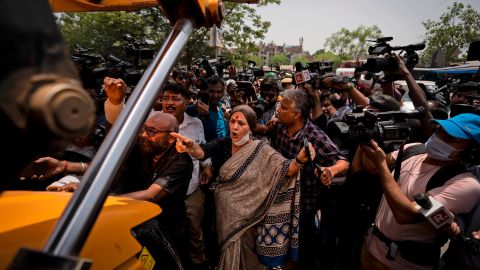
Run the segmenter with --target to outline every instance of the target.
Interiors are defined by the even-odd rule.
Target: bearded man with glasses
[[[119,175],[118,183],[113,191],[120,196],[140,200],[150,201],[158,204],[162,209],[162,214],[157,217],[157,221],[164,230],[173,246],[180,256],[184,268],[188,268],[191,263],[188,253],[187,245],[185,200],[193,170],[193,161],[187,153],[177,153],[175,146],[176,139],[170,136],[170,132],[179,132],[179,124],[174,114],[157,112],[150,116],[140,131],[135,145]],[[126,86],[121,79],[108,78],[105,87],[108,98],[105,104],[105,109],[107,120],[111,125],[123,108]],[[168,110],[168,104],[163,110]],[[171,100],[175,102],[175,97]]]

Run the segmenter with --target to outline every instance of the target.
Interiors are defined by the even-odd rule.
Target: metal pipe
[[[82,184],[73,196],[63,213],[52,234],[44,247],[45,252],[59,256],[75,256],[79,254],[99,214],[108,195],[111,184],[135,140],[165,80],[187,42],[194,29],[194,21],[189,19],[181,19],[176,22],[169,36],[157,55],[143,75],[128,101],[125,108],[120,115],[102,144],[91,164],[82,179]]]

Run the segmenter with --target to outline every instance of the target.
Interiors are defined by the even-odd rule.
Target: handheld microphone
[[[453,221],[454,217],[446,207],[441,203],[431,196],[428,196],[424,193],[419,193],[413,196],[417,204],[417,208],[427,219],[436,229],[438,229],[447,224]]]

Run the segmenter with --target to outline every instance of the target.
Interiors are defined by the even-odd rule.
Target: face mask
[[[239,141],[235,142],[233,142],[234,145],[238,147],[241,146],[245,145],[249,140],[250,138],[250,133],[246,133]]]
[[[435,134],[433,134],[428,140],[425,144],[427,156],[431,158],[436,160],[445,161],[449,161],[453,159],[452,157],[456,157],[458,155],[455,155],[463,150],[464,149],[457,149],[448,144],[441,139]]]

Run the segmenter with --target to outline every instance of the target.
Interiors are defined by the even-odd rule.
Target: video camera
[[[97,95],[102,86],[104,77],[109,76],[107,77],[119,78],[123,79],[128,86],[135,86],[138,82],[143,72],[134,65],[129,62],[121,60],[112,54],[109,54],[104,57],[99,54],[90,54],[88,49],[84,49],[78,45],[75,45],[71,58],[76,65],[85,88],[92,88],[97,90]]]
[[[224,57],[220,57],[217,59],[213,59],[207,60],[209,59],[203,59],[197,62],[198,65],[205,69],[206,73],[206,78],[207,78],[213,75],[217,75],[223,78],[225,73],[224,70],[228,68],[233,63],[230,61],[224,61]],[[195,72],[196,74],[199,72]]]
[[[306,69],[307,69],[312,73],[316,73],[320,76],[327,74],[325,73],[333,72],[333,62],[331,61],[324,61],[320,62],[318,61],[316,62],[311,62],[306,65]]]
[[[137,39],[133,38],[130,34],[125,34],[124,33],[123,38],[125,42],[124,48],[124,52],[126,56],[133,56],[135,60],[135,65],[138,66],[140,61],[146,59],[152,59],[153,57],[153,49],[149,48],[149,46],[153,46],[155,42],[143,39]]]
[[[370,144],[371,139],[375,140],[383,150],[392,151],[394,147],[402,143],[411,136],[414,129],[408,120],[414,118],[418,119],[424,116],[424,110],[421,106],[419,109],[411,112],[396,111],[380,112],[373,112],[369,111],[361,112],[354,112],[346,115],[346,122],[334,122],[337,129],[336,135],[342,143],[342,149],[348,149],[359,144]]]
[[[419,57],[416,51],[423,50],[425,47],[425,43],[413,44],[405,46],[391,46],[388,42],[394,39],[391,37],[378,38],[378,39],[374,41],[376,44],[369,47],[368,51],[370,55],[377,57],[367,59],[367,61],[365,65],[368,71],[377,73],[381,71],[395,71],[398,65],[394,59],[390,57],[393,51],[401,51],[399,55],[405,51],[405,54],[402,56],[408,69],[412,70],[417,63],[418,63]]]
[[[324,75],[332,71],[333,61],[323,61],[321,62],[311,62],[303,66],[302,63],[298,62],[295,63],[295,68],[296,72],[294,75],[294,80],[296,85],[308,82],[315,90],[320,84],[319,79]]]
[[[104,78],[106,73],[104,68],[105,64],[105,59],[99,54],[90,53],[90,49],[85,49],[77,44],[74,48],[71,53],[71,59],[74,63],[79,73],[79,75],[83,83],[84,87],[89,88],[97,88],[98,84],[102,84]]]
[[[132,64],[128,62],[122,60],[118,58],[111,54],[110,54],[105,57],[107,62],[107,66],[108,70],[106,75],[110,77],[118,78],[122,78],[128,86],[132,86],[137,84],[140,79],[142,75],[142,71],[138,69]]]
[[[258,67],[256,67],[256,62],[254,61],[249,60],[248,63],[247,67],[244,67],[243,72],[239,72],[237,75],[238,79],[238,81],[247,81],[254,82],[257,78],[266,76],[264,70]]]

